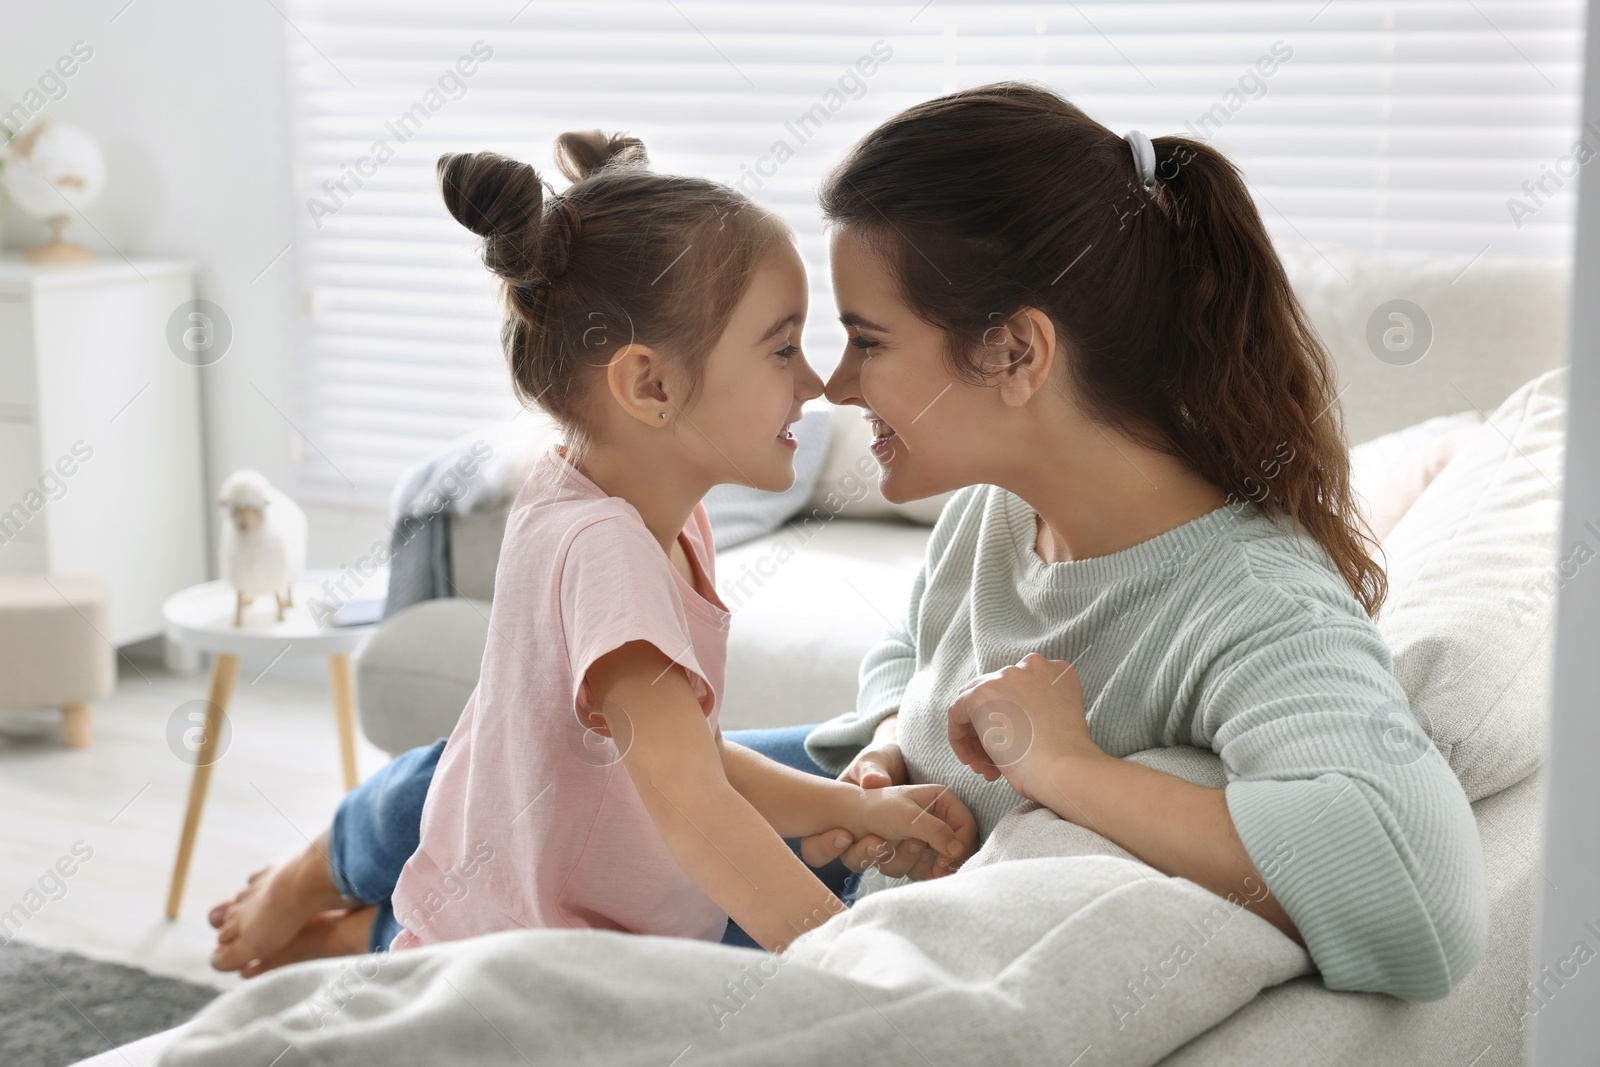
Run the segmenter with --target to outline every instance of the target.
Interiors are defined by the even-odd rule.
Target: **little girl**
[[[563,428],[565,440],[541,457],[514,502],[504,534],[480,679],[442,753],[423,808],[420,842],[393,891],[393,919],[373,939],[397,949],[515,928],[582,927],[721,940],[729,917],[771,952],[845,907],[781,840],[836,828],[932,845],[945,874],[975,841],[975,820],[947,788],[930,784],[868,790],[786,768],[737,745],[724,747],[718,723],[730,615],[714,590],[713,545],[702,496],[716,484],[736,483],[779,492],[792,485],[795,441],[788,427],[823,386],[798,349],[808,299],[804,271],[785,224],[733,191],[708,181],[652,173],[639,140],[596,132],[561,136],[556,157],[572,186],[550,198],[533,167],[492,153],[446,155],[437,169],[451,215],[484,239],[484,262],[502,281],[505,310],[502,337],[518,397],[543,407]]]

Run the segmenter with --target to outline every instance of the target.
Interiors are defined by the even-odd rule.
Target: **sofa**
[[[816,723],[855,708],[857,666],[892,618],[900,617],[944,496],[895,506],[877,492],[868,428],[858,409],[833,407],[833,439],[814,492],[796,517],[768,535],[716,553],[718,591],[733,612],[721,723],[726,730]],[[1400,434],[1434,418],[1486,414],[1528,379],[1565,361],[1569,266],[1561,260],[1532,257],[1445,257],[1288,249],[1279,252],[1298,295],[1337,361],[1347,440],[1366,443],[1396,433],[1403,442],[1427,434]],[[448,734],[478,679],[500,542],[513,492],[450,523],[450,555],[456,596],[411,606],[384,622],[358,658],[356,686],[362,727],[373,744],[393,754]],[[1410,300],[1431,318],[1429,349],[1414,363],[1399,366],[1376,358],[1366,338],[1373,311],[1397,299]],[[1395,462],[1394,441],[1369,450],[1370,481]]]
[[[875,1061],[934,1063],[1069,1061],[1176,1065],[1525,1063],[1525,1027],[1540,1002],[1529,996],[1539,856],[1564,445],[1567,264],[1536,259],[1401,256],[1285,250],[1294,287],[1335,357],[1358,491],[1371,511],[1390,508],[1382,546],[1392,589],[1378,620],[1417,720],[1463,783],[1482,835],[1492,910],[1487,954],[1443,999],[1425,1002],[1326,989],[1299,948],[1246,910],[1133,1030],[1110,1026],[1103,1005],[1121,968],[1207,895],[1186,880],[1163,877],[1111,843],[1037,808],[1010,813],[958,876],[878,894],[795,942],[800,949],[771,992],[758,991],[701,1062],[826,1062],[875,1042]],[[139,1045],[146,1057],[170,1045],[175,1065],[296,1046],[305,1062],[424,1061],[483,1039],[475,1062],[668,1062],[705,1031],[703,1003],[692,990],[750,970],[750,950],[587,931],[516,931],[417,952],[362,981],[374,998],[333,1031],[297,1024],[295,1010],[351,968],[330,960],[288,967],[216,1002],[186,1027]],[[849,477],[865,445],[855,412],[840,412],[824,473],[806,511],[774,533],[716,554],[718,588],[735,610],[723,722],[728,729],[819,721],[853,706],[856,663],[902,606],[928,537],[931,502],[898,508]],[[465,517],[451,533],[458,597],[413,606],[385,621],[358,661],[362,729],[392,753],[446,735],[477,678],[503,507]],[[1397,299],[1425,310],[1431,336],[1421,357],[1368,343],[1375,312]],[[1206,785],[1223,777],[1213,753],[1180,747],[1129,757]]]

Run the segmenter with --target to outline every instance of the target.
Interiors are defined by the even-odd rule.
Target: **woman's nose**
[[[853,346],[847,345],[846,350],[827,383],[823,392],[831,403],[840,406],[854,404],[860,406],[865,406],[858,393],[859,372],[862,358],[859,352]]]

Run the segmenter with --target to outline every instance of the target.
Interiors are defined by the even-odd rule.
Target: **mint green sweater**
[[[832,774],[842,771],[884,717],[895,711],[910,781],[947,783],[975,814],[983,841],[1004,813],[1023,801],[1004,778],[988,783],[959,762],[947,743],[946,710],[963,683],[1035,652],[1075,664],[1092,740],[1117,758],[1158,746],[1191,745],[1217,752],[1227,778],[1225,802],[1247,851],[1304,939],[1328,989],[1381,992],[1420,1001],[1443,997],[1481,957],[1487,944],[1488,904],[1485,863],[1471,807],[1451,768],[1432,744],[1407,744],[1408,704],[1393,672],[1390,651],[1319,544],[1244,503],[1232,503],[1131,548],[1105,556],[1047,564],[1036,554],[1034,510],[1013,493],[980,484],[955,493],[932,532],[925,561],[913,584],[907,616],[862,661],[857,710],[819,725],[805,741],[810,756]]]

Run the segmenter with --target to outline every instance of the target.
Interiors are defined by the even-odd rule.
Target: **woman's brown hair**
[[[703,365],[766,254],[792,238],[786,224],[732,189],[704,179],[652,173],[643,143],[625,133],[608,136],[597,130],[561,134],[556,143],[557,167],[572,184],[556,195],[529,164],[491,152],[444,154],[436,165],[444,203],[454,218],[483,239],[483,263],[501,279],[504,313],[501,336],[516,395],[523,404],[538,404],[563,426],[570,459],[578,463],[592,443],[591,382],[622,346],[635,341],[668,353],[687,388],[682,407],[693,398]]]
[[[829,177],[820,193],[824,219],[859,235],[884,257],[910,307],[925,321],[947,332],[946,361],[957,379],[981,384],[983,333],[1026,306],[1048,313],[1064,342],[1069,386],[1085,415],[1179,459],[1201,476],[1269,517],[1284,515],[1321,545],[1368,615],[1375,617],[1387,591],[1386,576],[1368,549],[1377,545],[1354,503],[1332,361],[1297,300],[1241,176],[1230,160],[1204,143],[1181,137],[1153,137],[1157,177],[1148,191],[1140,186],[1129,143],[1047,88],[1002,82],[959,92],[909,108],[867,135]]]

